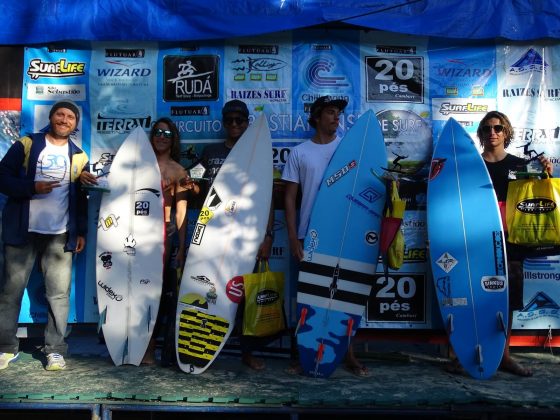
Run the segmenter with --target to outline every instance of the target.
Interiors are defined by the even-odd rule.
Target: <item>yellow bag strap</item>
[[[259,263],[258,272],[265,272],[270,271],[268,259],[262,258],[263,259],[259,259]],[[264,271],[263,269],[264,266]]]

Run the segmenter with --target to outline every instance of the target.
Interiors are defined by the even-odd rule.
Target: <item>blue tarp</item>
[[[545,38],[560,38],[560,0],[394,0],[390,1],[362,0],[3,0],[0,16],[0,45],[20,45],[73,40],[88,41],[187,41],[220,39],[274,32],[337,22],[375,29],[410,34],[452,38],[473,39],[505,38],[512,40],[531,40]]]

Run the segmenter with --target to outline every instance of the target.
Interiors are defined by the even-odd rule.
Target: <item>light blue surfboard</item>
[[[304,243],[304,257],[300,266],[297,299],[297,312],[300,318],[297,329],[297,338],[300,361],[304,374],[315,377],[329,377],[343,359],[348,349],[350,341],[360,323],[374,279],[379,251],[380,228],[386,193],[382,167],[388,164],[382,133],[376,115],[371,110],[362,115],[341,141],[326,170],[312,210],[308,231]]]
[[[456,120],[450,119],[446,124],[434,149],[428,186],[427,220],[431,265],[438,303],[449,338],[458,359],[465,370],[475,379],[488,379],[495,373],[500,363],[505,346],[508,317],[508,285],[504,236],[496,196],[484,162],[473,140]]]

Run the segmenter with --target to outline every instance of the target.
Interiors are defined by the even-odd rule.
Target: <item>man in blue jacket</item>
[[[43,274],[48,305],[48,320],[45,332],[45,346],[43,350],[47,357],[46,370],[60,370],[66,367],[64,356],[68,350],[64,338],[67,325],[73,254],[84,250],[87,227],[87,195],[80,188],[79,178],[82,170],[90,168],[87,155],[70,140],[70,135],[76,129],[80,116],[79,108],[72,101],[59,101],[52,106],[49,115],[50,128],[48,133],[38,133],[21,139],[13,144],[0,162],[0,192],[8,196],[2,219],[2,237],[4,245],[5,272],[0,284],[0,370],[7,368],[9,363],[18,358],[19,341],[16,335],[23,294],[36,259]]]

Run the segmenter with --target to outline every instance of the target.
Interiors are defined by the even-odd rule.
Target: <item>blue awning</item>
[[[390,1],[342,0],[98,0],[18,0],[3,2],[0,18],[0,45],[23,45],[73,40],[89,41],[189,41],[223,39],[239,36],[255,35],[331,23],[343,23],[387,31],[428,36],[470,39],[506,38],[512,40],[529,40],[545,38],[560,38],[560,0],[396,0]]]

